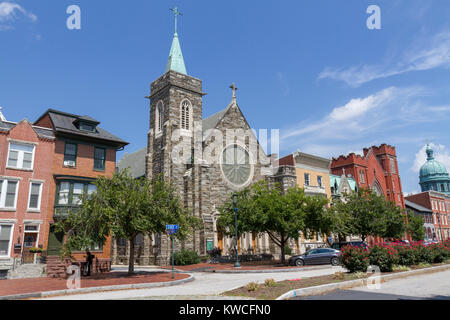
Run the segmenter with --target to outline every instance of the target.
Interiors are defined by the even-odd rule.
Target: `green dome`
[[[420,172],[420,181],[419,183],[423,192],[433,190],[431,191],[436,191],[450,195],[450,177],[448,172],[445,166],[441,163],[435,160],[433,155],[433,151],[431,147],[427,144],[426,152],[428,157],[426,163],[421,167]]]
[[[433,152],[432,148],[428,145],[427,146],[426,152],[428,157],[427,162],[421,167],[420,172],[420,177],[421,181],[425,178],[429,177],[430,178],[444,177],[444,178],[449,176],[449,175],[446,168],[443,164],[439,162],[434,159]]]

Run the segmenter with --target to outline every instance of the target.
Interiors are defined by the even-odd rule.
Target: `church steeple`
[[[177,19],[179,15],[182,15],[176,6],[175,8],[171,9],[174,13],[175,17],[175,31],[173,40],[169,56],[168,61],[165,72],[171,70],[187,75],[186,67],[185,66],[183,57],[179,40],[177,30]]]

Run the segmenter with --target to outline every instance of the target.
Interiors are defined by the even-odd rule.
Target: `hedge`
[[[381,272],[392,272],[394,265],[410,266],[425,263],[429,264],[434,263],[440,263],[450,259],[450,238],[443,243],[433,244],[427,246],[423,245],[423,241],[415,242],[410,245],[402,243],[380,244],[375,245],[368,248],[349,246],[342,248],[342,252],[341,261],[343,266],[351,272],[366,272],[369,265],[378,266]]]

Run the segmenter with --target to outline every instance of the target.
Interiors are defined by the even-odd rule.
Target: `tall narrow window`
[[[39,210],[40,208],[40,202],[42,186],[42,183],[31,183],[30,189],[30,193],[28,209],[35,210]]]
[[[185,130],[190,130],[190,119],[191,107],[191,103],[187,100],[183,100],[183,101],[181,105],[181,128]]]
[[[81,205],[82,202],[81,197],[83,193],[84,189],[84,184],[80,183],[74,183],[73,187],[72,204],[77,205]]]
[[[16,205],[17,191],[18,185],[18,181],[4,180],[0,180],[0,208],[14,209]]]
[[[18,181],[8,181],[7,184],[6,192],[5,207],[8,208],[15,208],[17,188]]]
[[[156,118],[156,124],[155,129],[156,127],[156,133],[158,133],[162,132],[163,124],[163,102],[161,101],[159,101],[156,108],[156,114],[155,120]]]
[[[74,167],[76,166],[77,148],[77,144],[71,143],[67,143],[65,144],[64,161],[64,166]]]
[[[20,169],[33,169],[33,160],[34,146],[32,145],[18,144],[14,143],[10,143],[9,153],[8,158],[8,167]]]
[[[365,175],[364,170],[360,170],[359,172],[360,176],[360,183],[364,184],[365,182]]]
[[[61,182],[60,185],[59,193],[58,198],[58,204],[61,205],[66,205],[69,203],[69,199],[70,183],[68,182]]]
[[[322,184],[322,177],[320,176],[318,176],[317,179],[318,186],[320,187],[324,186]]]
[[[304,174],[305,184],[307,186],[311,185],[310,184],[310,174],[306,173]]]
[[[0,225],[0,256],[9,256],[10,248],[11,235],[12,229],[12,225]]]
[[[99,170],[105,170],[105,166],[106,150],[105,148],[101,148],[95,147],[94,154],[94,169]]]

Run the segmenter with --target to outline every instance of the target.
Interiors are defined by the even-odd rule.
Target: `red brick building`
[[[30,252],[31,248],[45,248],[49,229],[49,211],[52,207],[51,199],[52,171],[52,161],[55,137],[52,130],[33,125],[25,119],[18,123],[7,121],[0,112],[0,272],[6,277],[7,270],[12,268],[14,257],[25,263],[35,263],[36,255]]]
[[[405,197],[406,201],[407,200],[429,209],[433,211],[433,219],[434,229],[436,234],[432,236],[439,241],[442,241],[450,238],[450,196],[436,191],[428,191],[412,195]]]
[[[50,109],[35,122],[36,125],[51,129],[55,136],[54,147],[51,163],[51,171],[52,175],[49,190],[49,203],[48,212],[50,224],[57,219],[63,219],[72,210],[76,210],[81,203],[80,196],[85,192],[95,192],[96,188],[93,183],[100,176],[110,177],[114,174],[116,166],[116,153],[128,144],[105,130],[99,127],[100,122],[87,116],[81,116]],[[60,265],[52,266],[58,262],[57,258],[64,241],[61,234],[56,233],[51,226],[47,226],[50,230],[48,238],[48,247],[46,243],[48,255],[48,262],[47,273],[52,275],[52,272],[59,273],[64,270]],[[111,239],[109,238],[103,247],[97,246],[90,251],[96,258],[95,263],[105,263],[110,266],[111,250]],[[85,252],[77,252],[73,255],[77,260],[85,261]]]
[[[346,156],[342,155],[337,158],[332,158],[331,168],[330,169],[332,174],[337,175],[345,174],[354,178],[359,188],[369,188],[373,190],[379,195],[384,195],[389,200],[393,202],[402,208],[405,208],[402,187],[398,167],[395,147],[385,144],[363,149],[363,156],[352,153]]]

